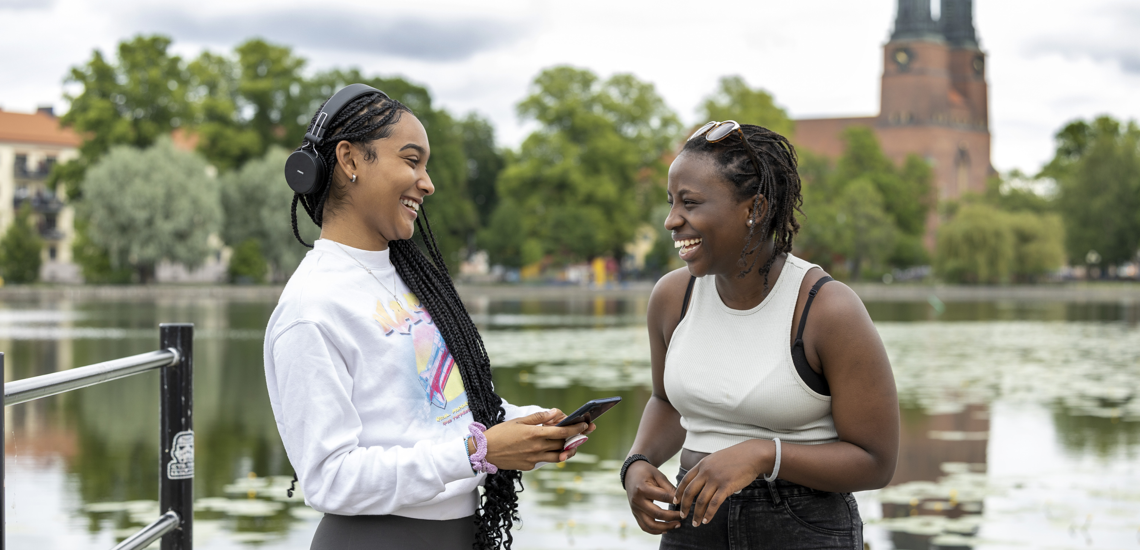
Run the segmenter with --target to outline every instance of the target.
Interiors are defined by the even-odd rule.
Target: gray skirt
[[[473,547],[475,539],[474,516],[450,520],[424,520],[391,515],[377,515],[345,516],[325,514],[319,524],[309,550],[354,550],[358,549],[379,550],[429,549],[436,550],[467,550]]]

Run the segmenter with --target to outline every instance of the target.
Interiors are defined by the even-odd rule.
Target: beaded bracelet
[[[469,427],[469,431],[474,438],[476,443],[476,452],[468,457],[475,472],[484,472],[490,474],[494,474],[498,472],[498,468],[486,460],[487,450],[487,440],[484,433],[487,428],[482,424],[478,422],[473,422]]]
[[[625,488],[625,479],[628,468],[635,462],[640,461],[644,461],[649,462],[649,459],[645,455],[639,454],[633,454],[628,457],[621,468],[619,475],[623,489]]]

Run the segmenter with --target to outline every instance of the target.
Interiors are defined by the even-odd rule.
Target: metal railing
[[[192,550],[194,450],[192,417],[193,347],[193,324],[160,324],[160,350],[12,382],[5,384],[0,375],[0,388],[3,392],[5,407],[125,377],[160,368],[160,402],[159,505],[162,515],[156,520],[121,542],[112,550],[132,550],[145,548],[161,537],[161,550]],[[0,550],[5,549],[4,491],[0,489]],[[4,408],[0,406],[0,427],[4,424]],[[4,477],[3,460],[0,460],[0,483]],[[0,352],[0,374],[4,366],[4,354]],[[4,445],[0,437],[0,459],[3,455]]]

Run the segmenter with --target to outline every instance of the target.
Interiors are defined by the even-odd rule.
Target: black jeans
[[[680,527],[662,535],[660,550],[697,550],[726,549],[739,550],[772,549],[791,550],[824,549],[863,550],[862,524],[855,498],[849,493],[835,493],[819,491],[780,479],[770,483],[758,478],[740,492],[723,503],[709,523],[693,528],[691,510],[682,521]],[[687,472],[683,467],[677,477],[678,484]],[[670,510],[678,510],[678,505],[671,505]]]

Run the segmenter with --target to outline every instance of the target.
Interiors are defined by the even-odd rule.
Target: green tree
[[[852,239],[842,221],[856,214],[844,210],[858,203],[843,205],[839,201],[856,182],[862,182],[858,188],[863,189],[868,185],[876,191],[877,203],[886,217],[880,222],[891,229],[881,237],[868,240],[875,247],[889,247],[885,249],[863,250],[874,266],[906,267],[928,263],[929,256],[923,244],[926,219],[933,202],[933,174],[928,164],[916,155],[909,155],[901,167],[897,167],[883,152],[871,128],[853,126],[844,131],[845,151],[833,168],[822,158],[805,153],[801,161],[800,172],[804,187],[804,217],[797,249],[807,258],[826,267],[832,264],[836,257],[845,257],[854,267],[864,262],[847,255],[858,249],[849,245]],[[860,208],[869,209],[872,203],[865,203]]]
[[[64,83],[80,88],[78,93],[63,96],[71,103],[68,112],[61,117],[61,123],[72,128],[84,136],[79,158],[54,169],[49,186],[64,182],[69,197],[76,198],[81,192],[79,186],[86,169],[114,146],[126,144],[143,149],[187,122],[189,111],[187,100],[187,76],[182,58],[169,52],[170,38],[158,35],[146,36],[140,35],[118,44],[116,59],[110,61],[97,49],[86,64],[72,68]]]
[[[850,266],[850,276],[852,280],[859,280],[865,263],[871,267],[881,267],[892,250],[897,231],[884,207],[885,202],[872,182],[866,178],[860,178],[847,185],[835,203],[836,226],[835,233],[839,251],[846,257]]]
[[[89,236],[89,222],[83,216],[76,216],[74,225],[75,237],[72,243],[72,253],[74,262],[80,267],[84,281],[89,284],[127,284],[131,282],[132,276],[132,271],[129,265],[113,265],[110,255],[106,249],[95,243]]]
[[[494,210],[498,203],[498,197],[495,186],[497,179],[505,164],[504,154],[495,147],[494,129],[490,122],[472,112],[460,122],[463,141],[463,149],[467,160],[468,176],[468,188],[481,222],[485,224],[489,221]]]
[[[1023,187],[1019,183],[1031,179],[1017,169],[1003,176],[996,176],[988,179],[986,189],[982,197],[983,201],[1007,212],[1029,212],[1040,214],[1054,212],[1056,208],[1055,197],[1043,195],[1031,189]]]
[[[1069,259],[1075,263],[1082,263],[1089,250],[1096,250],[1106,264],[1118,264],[1134,258],[1140,245],[1140,129],[1134,121],[1124,124],[1105,115],[1089,122],[1079,120],[1068,124],[1056,134],[1057,149],[1054,158],[1042,171],[1042,175],[1056,179],[1059,192],[1057,199],[1058,211],[1065,223],[1066,247]]]
[[[25,203],[17,212],[14,220],[0,239],[0,275],[6,283],[24,284],[34,282],[38,279],[41,262],[41,252],[43,243],[31,221],[31,207]]]
[[[239,106],[244,102],[239,90],[241,71],[238,63],[228,57],[206,51],[188,65],[191,94],[190,99],[194,114],[193,125],[199,141],[196,149],[220,170],[231,170],[264,153],[268,136],[263,136],[248,125],[239,112]]]
[[[264,283],[268,272],[268,264],[261,252],[260,241],[249,239],[233,247],[233,252],[228,265],[228,274],[232,282]]]
[[[537,121],[541,126],[526,139],[517,153],[511,154],[497,184],[499,204],[481,238],[496,262],[512,265],[530,264],[548,255],[556,255],[559,261],[575,261],[609,253],[619,256],[639,225],[648,219],[651,206],[661,200],[663,180],[667,169],[661,157],[674,146],[680,135],[680,123],[652,86],[626,74],[617,74],[604,81],[588,70],[562,66],[543,70],[532,84],[532,94],[518,105],[520,116]]]
[[[790,138],[794,131],[794,123],[788,116],[784,109],[776,105],[773,96],[765,90],[751,88],[740,75],[721,77],[717,90],[702,102],[700,110],[705,120],[712,121],[736,120],[737,122],[758,125]]]
[[[258,254],[270,267],[273,280],[282,282],[293,272],[307,251],[294,237],[289,212],[294,194],[285,180],[283,170],[289,151],[275,146],[262,157],[246,163],[241,169],[226,173],[220,177],[221,203],[224,214],[221,234],[223,241],[237,247],[242,243],[253,242]],[[303,210],[299,208],[298,226],[304,239],[310,243],[319,236],[319,229],[309,221]]]
[[[945,280],[957,283],[994,284],[1008,281],[1011,273],[1014,256],[1015,239],[1005,214],[990,205],[970,203],[961,206],[953,219],[941,226],[938,233],[935,266],[936,273]]]
[[[1017,212],[1005,214],[1013,239],[1012,276],[1019,282],[1036,282],[1040,277],[1058,269],[1065,263],[1064,238],[1064,225],[1058,214],[1037,214],[1030,212]]]
[[[131,266],[140,283],[152,282],[156,264],[164,259],[194,267],[207,257],[209,235],[219,230],[222,215],[216,179],[208,175],[207,163],[198,155],[177,150],[169,139],[163,138],[144,150],[125,146],[115,147],[89,170],[83,183],[85,198],[81,208],[89,223],[87,235],[93,243],[107,250],[113,267]]]
[[[317,106],[311,106],[312,100],[304,91],[302,70],[306,62],[303,58],[295,56],[290,47],[270,44],[260,39],[251,39],[235,48],[240,69],[238,89],[243,105],[253,110],[247,124],[262,139],[265,145],[277,144],[292,148],[300,144],[306,129]]]

